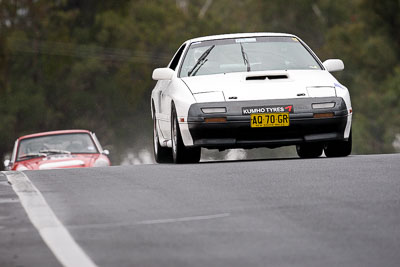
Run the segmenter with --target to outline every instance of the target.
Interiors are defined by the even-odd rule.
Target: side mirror
[[[152,76],[153,80],[171,80],[171,79],[175,72],[172,69],[168,68],[158,68],[154,70]]]
[[[329,59],[325,61],[324,60],[323,65],[328,72],[331,72],[340,71],[344,69],[344,64],[342,60],[338,59]]]
[[[109,150],[105,149],[106,150],[103,150],[102,154],[103,154],[108,156],[110,154]]]

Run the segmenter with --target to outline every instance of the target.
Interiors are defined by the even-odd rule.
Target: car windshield
[[[30,138],[21,140],[19,146],[18,151],[17,160],[23,160],[29,157],[37,157],[50,154],[58,154],[81,153],[83,154],[88,153],[99,153],[93,141],[89,134],[83,133],[74,133],[70,134],[66,134],[50,135]]]
[[[260,71],[277,70],[320,70],[321,68],[318,62],[302,44],[296,37],[253,37],[251,38],[225,39],[192,43],[185,57],[180,70],[180,77],[216,74],[235,72]]]

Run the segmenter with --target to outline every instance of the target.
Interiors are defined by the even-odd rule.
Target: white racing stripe
[[[67,230],[55,215],[46,202],[43,196],[24,173],[13,171],[3,172],[11,183],[14,190],[18,196],[33,225],[35,226],[42,238],[52,252],[62,265],[66,267],[78,266],[83,267],[93,267],[97,266],[86,254],[76,242]]]

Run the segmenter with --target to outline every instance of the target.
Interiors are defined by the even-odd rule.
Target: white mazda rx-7
[[[220,149],[242,148],[247,149],[261,147],[274,148],[282,146],[296,145],[298,155],[302,158],[320,157],[324,150],[326,157],[340,157],[350,155],[352,146],[352,107],[348,89],[337,81],[329,72],[344,70],[344,63],[338,59],[329,59],[322,63],[313,51],[298,37],[290,34],[270,33],[247,33],[210,36],[192,39],[183,43],[166,68],[158,68],[153,71],[152,78],[158,81],[151,94],[151,105],[153,122],[154,152],[156,162],[194,163],[200,160],[201,148]]]

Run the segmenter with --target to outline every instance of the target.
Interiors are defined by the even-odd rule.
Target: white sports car
[[[211,149],[250,148],[263,147],[274,148],[282,146],[296,145],[298,155],[302,158],[320,157],[324,150],[327,157],[347,156],[351,153],[352,141],[351,129],[352,119],[352,108],[348,89],[337,81],[329,72],[344,70],[344,63],[338,59],[330,59],[322,63],[311,49],[298,37],[290,34],[270,33],[248,33],[211,36],[192,39],[183,43],[172,59],[167,68],[159,68],[154,70],[152,78],[158,81],[151,94],[151,104],[154,129],[154,150],[155,160],[160,163],[167,162],[184,163],[200,161],[201,147]]]

